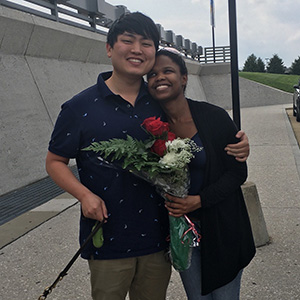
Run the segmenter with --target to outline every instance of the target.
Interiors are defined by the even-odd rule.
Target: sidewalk
[[[269,300],[300,300],[300,191],[298,167],[300,163],[300,151],[285,110],[285,105],[276,105],[242,109],[241,119],[243,128],[249,137],[251,146],[251,154],[248,160],[249,175],[248,180],[254,182],[257,187],[271,241],[269,245],[258,248],[256,256],[244,272],[242,282],[241,299]],[[62,194],[59,199],[55,199],[12,221],[1,226],[1,240],[4,229],[8,236],[19,230],[19,235],[25,234],[0,250],[0,270],[1,282],[0,299],[5,300],[17,299],[28,300],[37,299],[44,289],[53,282],[78,249],[79,204],[67,194]],[[68,275],[60,282],[47,299],[52,300],[91,300],[90,294],[89,271],[85,261],[78,259],[70,270]],[[186,299],[178,274],[174,270],[169,287],[167,300],[182,300]],[[46,221],[35,228],[36,224],[32,224],[37,216]],[[26,233],[27,226],[35,229]],[[68,205],[60,207],[62,202]]]

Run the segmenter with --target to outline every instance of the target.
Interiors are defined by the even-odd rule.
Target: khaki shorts
[[[171,274],[171,266],[165,257],[164,251],[153,254],[137,257],[121,259],[103,260],[89,260],[89,266],[91,273],[91,283],[93,300],[124,300],[128,291],[129,293],[130,300],[164,300],[166,296],[166,292]]]

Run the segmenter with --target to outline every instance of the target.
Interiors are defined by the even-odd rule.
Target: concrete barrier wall
[[[287,104],[292,104],[292,94],[271,87],[246,79],[240,77],[240,91],[241,107],[248,107],[265,106],[266,104],[270,105]]]
[[[1,142],[0,151],[0,163],[1,167],[0,176],[0,195],[42,178],[47,175],[44,169],[44,161],[51,132],[62,103],[71,98],[74,94],[95,83],[99,72],[112,68],[106,65],[99,65],[77,62],[67,63],[69,62],[41,58],[6,55],[0,55],[1,106],[0,113],[1,127],[0,138]]]
[[[230,64],[221,63],[213,65],[209,64],[205,65],[201,65],[201,69],[199,74],[206,100],[211,103],[218,105],[229,111],[232,107],[231,78]],[[249,80],[239,77],[240,97],[240,108],[268,105],[287,104],[292,104],[292,95],[289,93]]]
[[[110,61],[106,56],[105,49],[106,37],[101,35],[44,19],[0,6],[0,108],[0,191],[0,195],[41,179],[47,176],[44,165],[48,142],[57,116],[60,109],[61,104],[80,91],[95,83],[99,72],[111,70]]]
[[[98,74],[103,71],[111,70],[110,60],[106,56],[105,46],[106,36],[55,22],[15,10],[0,6],[0,131],[0,195],[41,179],[47,176],[44,164],[49,138],[62,103],[69,99],[75,94],[91,85],[95,84]],[[189,75],[186,95],[191,98],[210,102],[221,106],[227,109],[231,107],[230,70],[229,64],[207,65],[201,65],[197,62],[188,60],[187,64]],[[243,97],[242,101],[250,104],[253,99],[248,99],[247,89],[245,93],[241,90]],[[257,96],[262,90],[257,87]]]

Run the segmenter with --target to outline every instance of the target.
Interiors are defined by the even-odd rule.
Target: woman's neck
[[[183,95],[183,98],[178,98],[173,101],[168,101],[162,104],[162,107],[165,112],[167,116],[167,119],[170,125],[170,129],[177,137],[186,138],[191,138],[197,133],[197,129],[193,120],[191,112],[188,103],[187,99]]]
[[[161,104],[161,105],[167,116],[168,120],[170,124],[183,123],[191,121],[192,119],[191,113],[189,107],[187,100],[184,96],[182,96],[178,98]]]

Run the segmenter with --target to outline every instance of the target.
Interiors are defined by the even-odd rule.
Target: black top
[[[202,273],[202,294],[207,294],[233,280],[241,269],[248,265],[255,254],[255,248],[249,219],[242,192],[240,187],[245,181],[247,177],[247,168],[246,163],[238,162],[234,157],[227,155],[224,149],[227,144],[237,142],[236,135],[237,129],[234,123],[225,110],[208,103],[195,101],[188,99],[191,112],[200,137],[203,143],[206,155],[206,165],[203,185],[199,193],[202,203],[202,207],[193,213],[201,220],[201,232],[202,236],[201,245]]]

